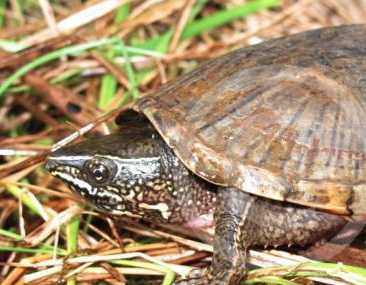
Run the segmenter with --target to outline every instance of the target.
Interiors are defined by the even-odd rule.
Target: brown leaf
[[[149,24],[167,17],[176,11],[184,6],[185,2],[184,0],[170,0],[166,1],[161,1],[157,3],[150,7],[148,7],[136,16],[131,19],[127,19],[122,25],[122,28],[127,29],[131,29],[139,25],[145,24]],[[142,5],[146,5],[145,3]]]

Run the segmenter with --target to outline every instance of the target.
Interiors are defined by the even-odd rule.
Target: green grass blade
[[[57,59],[64,56],[73,55],[78,54],[87,50],[99,47],[116,43],[117,39],[113,38],[111,39],[103,39],[81,44],[63,48],[49,53],[45,55],[39,57],[25,65],[21,67],[14,73],[3,82],[0,86],[0,98],[12,84],[23,76],[30,71],[44,64]]]
[[[125,68],[129,82],[130,86],[130,90],[133,99],[137,99],[139,96],[138,84],[136,79],[136,75],[132,65],[129,59],[130,59],[128,53],[128,52],[123,42],[121,41],[120,40],[119,44],[123,55],[126,61],[125,65]]]
[[[217,12],[202,19],[194,21],[185,28],[182,34],[181,39],[187,39],[199,35],[202,33],[218,27],[231,22],[239,18],[244,17],[262,10],[279,5],[280,1],[278,0],[259,0],[255,1],[251,1],[245,4],[228,9],[223,11]]]
[[[131,4],[128,3],[124,4],[117,9],[116,14],[114,19],[114,23],[116,24],[120,24],[126,20],[130,12],[130,5]]]
[[[49,82],[52,84],[57,84],[63,82],[64,82],[73,78],[80,75],[82,71],[81,69],[70,69],[72,70],[67,70],[58,75]],[[8,89],[9,94],[10,93],[13,93],[30,92],[32,88],[26,85],[20,85],[18,86],[12,87]]]
[[[213,29],[233,21],[239,18],[244,17],[262,10],[279,5],[280,0],[256,0],[233,8],[215,13],[202,19],[196,20],[189,23],[183,31],[181,38],[186,39],[199,35],[203,32]],[[133,42],[131,43],[134,47],[157,51],[163,53],[163,54],[167,52],[172,35],[172,31],[171,30],[161,35],[150,39],[149,39],[142,43]],[[197,16],[208,0],[199,0],[192,10],[191,19]]]
[[[80,219],[79,217],[75,217],[67,224],[66,228],[67,244],[67,252],[69,255],[74,253],[77,251],[78,245],[78,235],[80,223]],[[67,285],[75,285],[77,280],[73,277],[72,277],[67,280]]]
[[[172,271],[167,271],[165,275],[163,280],[162,285],[170,285],[174,282],[176,274]]]
[[[32,192],[30,192],[27,190],[14,185],[6,185],[6,188],[12,195],[16,197],[25,205],[35,213],[42,217],[46,222],[49,218],[49,216],[42,205],[37,199]]]
[[[107,110],[109,104],[113,98],[117,90],[117,82],[116,78],[112,75],[111,74],[107,74],[102,77],[101,83],[100,96],[99,94],[98,107],[103,111]]]
[[[42,254],[53,254],[54,248],[50,246],[44,246],[40,248],[32,248],[18,247],[4,246],[0,246],[0,252],[10,252],[23,253]],[[61,255],[65,256],[66,254],[65,250],[59,249],[58,248],[57,253],[59,255]]]
[[[160,39],[154,47],[152,47],[152,50],[142,48],[125,46],[126,51],[130,54],[142,55],[147,56],[157,57],[161,57],[164,55],[165,51],[166,41],[164,41],[165,37],[164,38]],[[160,51],[161,49],[161,53]]]
[[[133,267],[150,269],[161,272],[165,273],[165,276],[162,285],[171,285],[175,278],[175,272],[174,272],[168,268],[164,267],[164,266],[152,263],[144,262],[140,261],[122,260],[115,260],[117,261],[113,261],[110,263]]]
[[[285,279],[273,276],[270,276],[266,277],[260,277],[249,280],[244,283],[247,284],[264,284],[283,285],[301,285],[298,283],[293,282]]]
[[[25,48],[25,46],[18,43],[14,41],[8,40],[0,39],[0,49],[3,49],[5,51],[14,53],[19,51]],[[1,6],[0,9],[1,11]]]
[[[118,84],[117,80],[114,75],[110,74],[106,74],[102,77],[101,84],[99,95],[99,99],[97,103],[98,106],[101,110],[106,111],[110,102],[112,101],[116,93]],[[108,58],[112,58],[114,57],[114,53],[113,49],[108,52]]]
[[[192,22],[203,9],[208,1],[209,0],[197,0],[195,4],[192,9],[191,13],[188,20],[188,23]]]
[[[0,235],[5,237],[13,239],[17,241],[23,240],[21,239],[23,238],[19,235],[13,232],[5,230],[0,228]]]
[[[4,0],[0,0],[0,28],[4,26],[5,22],[5,14],[6,2],[8,1]]]
[[[126,49],[130,55],[136,54],[140,54],[160,57],[165,54],[168,50],[171,38],[173,34],[171,30],[163,34],[150,39],[143,43],[134,43],[132,47],[126,47]],[[153,69],[149,68],[148,69],[140,70],[136,73],[136,82],[139,84],[149,77],[153,71]]]
[[[164,33],[164,34],[157,36],[151,38],[142,43],[136,42],[131,42],[131,45],[135,48],[137,48],[147,50],[152,50],[159,53],[164,54],[167,52],[171,38],[173,34],[171,30],[169,31]]]
[[[76,76],[81,75],[79,74],[83,71],[81,69],[77,68],[78,69],[73,69],[67,70],[61,73],[51,80],[49,81],[53,84],[57,84],[68,80]]]
[[[366,269],[361,267],[346,265],[339,263],[335,263],[312,261],[301,263],[297,265],[281,266],[272,267],[273,271],[272,275],[276,275],[276,272],[280,272],[281,278],[292,279],[296,277],[304,277],[309,279],[320,278],[324,278],[338,280],[338,279],[346,281],[350,284],[357,285],[361,285],[366,284]],[[265,282],[264,278],[273,277],[275,276],[263,276],[259,277],[256,277],[245,282],[245,284],[250,284],[261,283]],[[272,268],[266,268],[264,273],[260,272],[264,269],[259,269],[251,270],[250,274],[254,274],[257,276],[264,275],[268,275],[268,270]],[[271,284],[280,284],[289,285],[286,283],[277,283],[279,282],[283,282],[283,280],[275,280],[272,282],[266,281],[267,282]]]
[[[12,1],[12,6],[15,17],[14,22],[15,20],[15,24],[21,24],[20,22],[20,18],[23,18],[24,20],[23,11],[23,4],[22,6],[20,2],[19,4],[19,0],[16,0]]]
[[[70,254],[71,254],[77,251],[79,227],[80,223],[80,218],[78,217],[74,217],[67,225],[66,229],[67,241],[67,253]]]
[[[301,268],[301,269],[310,270],[315,270],[328,271],[326,272],[333,271],[340,271],[352,273],[357,274],[363,277],[366,283],[366,268],[364,268],[356,266],[347,265],[339,263],[330,263],[326,262],[310,261],[312,262],[305,263]]]

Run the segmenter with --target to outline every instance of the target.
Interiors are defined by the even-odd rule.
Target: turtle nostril
[[[58,165],[56,161],[51,159],[47,159],[47,160],[44,167],[45,167],[46,170],[50,172],[51,171],[56,169]]]

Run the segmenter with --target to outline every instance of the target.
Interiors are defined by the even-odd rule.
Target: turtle
[[[131,107],[115,118],[120,130],[109,135],[92,138],[58,149],[48,157],[46,167],[52,175],[58,177],[98,209],[110,214],[136,218],[156,224],[182,229],[198,238],[212,242],[214,250],[212,263],[202,275],[179,281],[175,284],[199,284],[236,285],[246,279],[249,248],[258,247],[295,245],[304,246],[335,236],[349,221],[366,221],[366,108],[366,25],[346,25],[312,30],[263,42],[259,44],[235,50],[215,59],[207,61],[191,72],[163,85],[158,91],[140,98]]]

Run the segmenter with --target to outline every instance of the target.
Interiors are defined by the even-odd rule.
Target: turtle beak
[[[50,159],[50,157],[48,157],[44,166],[45,168],[48,172],[52,172],[53,170],[57,169],[58,165],[57,161],[53,159]]]

